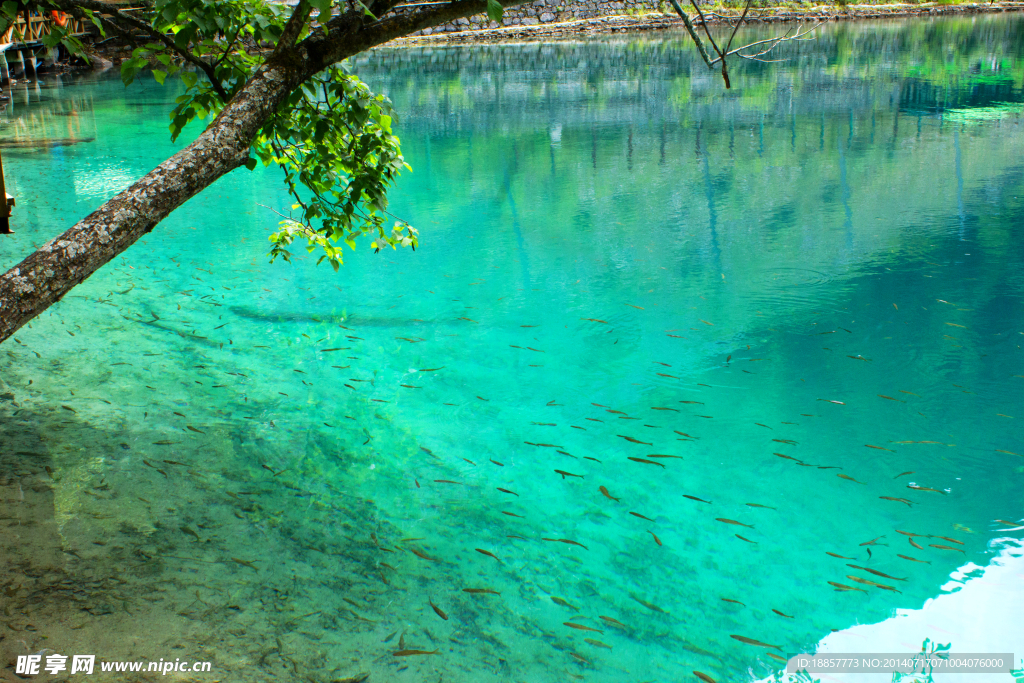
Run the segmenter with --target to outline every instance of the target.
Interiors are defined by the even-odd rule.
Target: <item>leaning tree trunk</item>
[[[251,144],[260,128],[281,102],[305,78],[301,70],[280,65],[267,65],[259,71],[196,140],[61,235],[43,246],[0,277],[0,343],[151,230],[176,208],[225,174],[247,162]]]

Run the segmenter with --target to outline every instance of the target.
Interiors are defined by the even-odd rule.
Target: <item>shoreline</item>
[[[381,47],[410,47],[424,45],[484,43],[565,38],[615,33],[684,28],[681,19],[673,14],[652,13],[638,16],[614,15],[535,25],[519,25],[405,37],[394,40]],[[836,5],[825,5],[796,10],[785,7],[764,8],[756,17],[747,17],[747,24],[803,23],[917,17],[957,16],[1014,12],[1024,12],[1024,2],[996,2],[990,3],[939,4],[935,3],[917,4],[851,5],[844,7]],[[708,25],[722,24],[722,19],[709,16]],[[739,10],[718,10],[723,14],[727,13],[738,19]],[[698,17],[692,17],[694,26],[703,25]]]

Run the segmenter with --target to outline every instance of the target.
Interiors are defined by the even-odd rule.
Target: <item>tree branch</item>
[[[275,49],[271,56],[271,60],[278,59],[287,51],[292,49],[305,26],[312,8],[308,0],[301,0],[295,7],[292,14],[286,23],[281,36]]]
[[[713,62],[711,60],[704,45],[702,40],[696,31],[689,17],[676,0],[670,0],[673,7],[682,20],[687,31],[693,41],[697,47],[701,57],[706,64],[711,67]]]
[[[121,22],[146,33],[155,40],[162,43],[188,62],[201,69],[207,76],[218,95],[226,102],[228,97],[221,84],[215,77],[213,67],[187,50],[177,46],[172,39],[145,22],[123,12],[115,6],[98,0],[49,0],[52,4],[67,12],[75,8],[86,9],[99,14],[100,20],[112,25],[117,25],[101,16],[108,13]]]

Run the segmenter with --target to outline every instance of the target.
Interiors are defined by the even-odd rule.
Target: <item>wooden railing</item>
[[[4,32],[0,40],[0,44],[32,44],[40,42],[43,36],[48,35],[54,22],[66,22],[72,29],[72,34],[81,35],[87,32],[88,28],[84,22],[62,13],[48,12],[42,16],[32,12],[27,25],[23,14],[20,14],[16,22]]]

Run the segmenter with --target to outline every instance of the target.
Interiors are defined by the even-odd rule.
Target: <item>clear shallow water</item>
[[[391,210],[422,230],[418,252],[354,253],[339,276],[306,260],[268,266],[266,236],[288,203],[274,171],[236,172],[193,201],[3,346],[2,552],[9,561],[2,600],[12,613],[5,651],[94,652],[107,659],[210,658],[227,679],[329,680],[367,670],[373,680],[684,680],[696,669],[723,681],[767,676],[782,664],[765,655],[804,652],[833,632],[922,608],[1019,543],[1024,478],[1022,333],[1022,50],[1018,17],[829,27],[819,41],[792,46],[787,63],[738,68],[731,92],[702,69],[676,34],[561,44],[378,51],[354,64],[357,73],[394,100],[409,162]],[[164,117],[176,93],[147,82],[126,91],[117,80],[50,82],[18,94],[3,137],[94,140],[39,150],[4,148],[5,171],[19,206],[0,264],[7,268],[173,152]],[[977,613],[933,625],[947,633],[985,622]],[[439,655],[394,657],[401,645]],[[742,644],[732,634],[779,646],[777,650]]]

